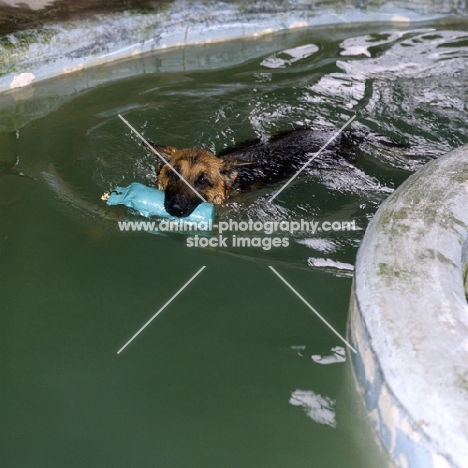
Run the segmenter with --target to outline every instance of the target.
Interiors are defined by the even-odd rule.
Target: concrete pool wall
[[[405,183],[380,209],[371,224],[358,254],[350,311],[350,335],[358,351],[353,364],[367,409],[382,442],[400,467],[457,468],[468,466],[468,312],[463,285],[463,274],[467,256],[468,216],[468,151],[466,147],[429,164]],[[102,66],[149,52],[198,44],[208,44],[315,26],[368,22],[407,24],[467,13],[467,6],[458,1],[364,1],[359,0],[315,2],[305,0],[205,2],[175,0],[156,2],[132,2],[134,8],[119,10],[105,6],[99,11],[81,11],[61,17],[39,13],[55,6],[53,2],[29,2],[28,22],[13,24],[0,15],[0,92],[4,98],[0,102],[0,124],[14,131],[39,112],[47,112],[47,106],[35,104],[36,100],[48,101],[51,109],[74,92],[106,82],[141,73],[153,72],[155,65],[149,62],[144,69],[123,64],[119,69]],[[0,11],[12,18],[23,16],[28,8],[10,0],[0,6]],[[196,52],[186,55],[181,47],[177,66],[187,68],[200,67]],[[69,77],[67,84],[45,80],[59,76]],[[215,63],[237,59],[220,53]],[[39,91],[34,88],[41,81],[43,85]]]
[[[281,3],[269,0],[249,1],[236,0],[231,2],[180,0],[151,1],[135,0],[125,2],[131,7],[123,10],[120,2],[107,2],[103,0],[84,2],[65,0],[31,0],[24,2],[9,0],[0,4],[0,92],[16,89],[59,75],[75,73],[88,68],[152,51],[185,45],[204,44],[267,34],[277,31],[332,24],[348,24],[362,22],[393,22],[405,24],[457,14],[465,14],[467,9],[456,0],[434,1],[398,1],[390,3],[375,0],[365,1],[358,0],[317,2],[305,0],[287,0]],[[78,8],[80,4],[87,6],[84,10]]]
[[[468,308],[465,291],[465,282],[468,245],[468,146],[463,146],[428,164],[412,176],[384,202],[369,225],[358,253],[350,309],[350,336],[358,352],[354,359],[354,368],[368,412],[384,445],[400,467],[429,468],[460,468],[468,466]]]

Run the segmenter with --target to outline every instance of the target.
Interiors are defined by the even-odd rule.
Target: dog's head
[[[192,148],[179,150],[169,146],[154,146],[167,162],[179,173],[183,180],[166,164],[160,163],[157,178],[157,185],[158,189],[165,191],[165,208],[168,213],[174,216],[181,217],[189,216],[202,201],[193,190],[194,189],[207,201],[213,204],[220,204],[225,203],[229,195],[230,189],[236,177],[236,166],[246,164],[225,158],[219,158],[209,151],[197,148]]]

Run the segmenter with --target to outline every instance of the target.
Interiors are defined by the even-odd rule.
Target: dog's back
[[[200,195],[210,202],[216,204],[223,204],[231,195],[260,187],[270,183],[274,183],[293,175],[309,161],[328,142],[320,157],[314,160],[313,164],[318,164],[327,159],[345,158],[349,160],[355,159],[362,144],[373,140],[385,145],[395,145],[391,140],[375,133],[349,130],[336,135],[336,129],[317,127],[294,129],[277,134],[267,140],[254,140],[225,150],[216,155],[207,150],[196,148],[178,149],[166,146],[155,146],[161,152],[169,164],[160,164],[157,182],[158,188],[165,191],[165,208],[171,215],[181,217],[189,215],[201,201]]]
[[[278,133],[265,141],[257,140],[241,144],[233,148],[229,148],[220,152],[217,157],[252,163],[238,168],[236,181],[232,189],[240,191],[270,183],[273,183],[292,175],[311,159],[332,137],[333,139],[320,155],[320,159],[344,157],[349,160],[355,159],[357,150],[360,144],[367,138],[369,134],[361,131],[346,131],[336,136],[336,130],[328,128],[299,128]]]

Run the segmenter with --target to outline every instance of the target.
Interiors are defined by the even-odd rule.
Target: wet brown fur
[[[198,148],[177,149],[169,146],[155,146],[167,162],[208,202],[214,204],[224,204],[229,197],[232,185],[236,177],[236,167],[251,163],[235,161],[228,158],[219,158],[210,151]],[[199,203],[199,198],[187,184],[179,178],[167,164],[160,164],[157,176],[157,188],[166,192],[166,200],[173,201],[173,206],[166,206],[166,210],[175,214],[178,209],[178,202],[183,203],[190,199]]]
[[[394,142],[383,136],[369,132],[355,131],[351,130],[342,132],[337,138],[329,139],[335,133],[334,129],[318,127],[288,130],[280,133],[265,141],[256,140],[221,151],[218,156],[207,150],[199,148],[176,149],[170,146],[152,145],[164,158],[168,164],[160,163],[157,175],[157,187],[165,193],[165,210],[173,216],[184,217],[190,215],[201,201],[200,197],[194,191],[192,187],[207,201],[213,204],[225,204],[231,195],[237,194],[279,181],[294,174],[329,140],[326,148],[321,154],[320,159],[331,158],[335,160],[343,158],[354,160],[360,146],[366,142],[374,142],[386,145],[395,146]],[[191,187],[186,184],[169,166],[173,167]]]

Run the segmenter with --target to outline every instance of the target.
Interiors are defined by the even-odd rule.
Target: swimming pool
[[[267,267],[272,266],[345,337],[352,267],[363,232],[379,205],[404,180],[427,161],[467,141],[465,91],[467,36],[465,22],[444,22],[406,26],[368,25],[281,33],[252,40],[170,50],[107,66],[105,75],[138,68],[140,74],[51,98],[44,90],[49,86],[70,90],[86,73],[99,75],[99,69],[14,91],[1,97],[1,233],[2,282],[1,373],[2,453],[7,467],[95,466],[292,467],[385,466],[386,458],[380,452],[360,406],[348,364],[319,365],[311,355],[330,355],[332,347],[345,346]],[[184,234],[120,231],[118,221],[139,221],[138,215],[105,206],[98,197],[108,188],[137,181],[149,184],[155,179],[155,163],[116,116],[120,113],[153,141],[180,147],[199,146],[218,151],[233,144],[300,125],[329,125],[338,128],[355,114],[354,128],[369,128],[410,146],[397,151],[368,145],[354,164],[343,161],[313,165],[272,203],[267,201],[279,185],[237,197],[218,209],[218,220],[277,222],[303,219],[320,223],[353,222],[356,230],[280,232],[288,245],[248,247],[233,244],[234,231],[227,232],[228,246],[195,248]],[[121,354],[116,353],[202,266],[206,267]],[[264,239],[273,237],[264,231],[245,231],[244,237]]]

